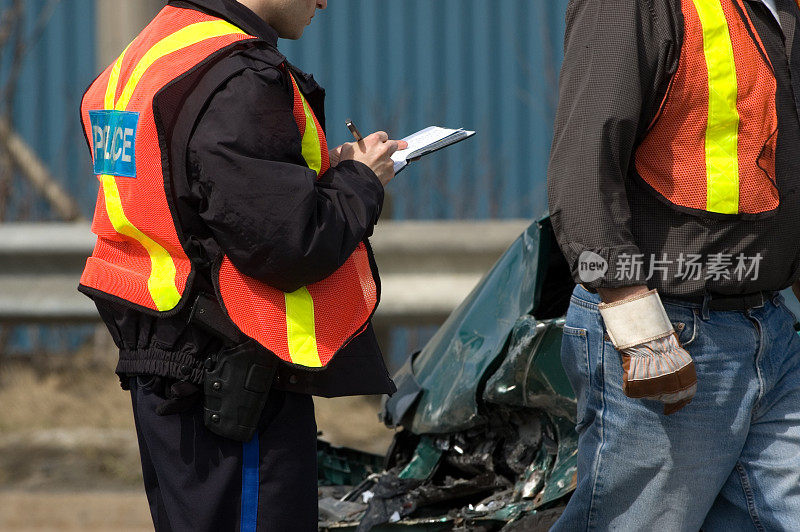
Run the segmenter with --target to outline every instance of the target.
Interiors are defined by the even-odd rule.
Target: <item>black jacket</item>
[[[324,91],[311,77],[290,65],[277,49],[277,33],[251,11],[233,0],[170,1],[173,6],[200,10],[225,19],[260,39],[257,43],[238,47],[208,67],[200,68],[161,91],[153,102],[156,119],[169,152],[172,182],[171,209],[196,271],[188,304],[170,317],[155,317],[90,292],[120,351],[118,375],[151,374],[200,383],[204,358],[224,348],[223,340],[188,321],[195,294],[214,293],[209,271],[224,252],[242,273],[288,292],[328,277],[345,262],[357,245],[371,235],[383,203],[383,187],[369,167],[353,161],[344,162],[326,172],[318,181],[301,156],[301,137],[292,114],[293,92],[287,69],[291,71],[324,129]],[[336,355],[325,371],[299,370],[284,364],[279,369],[276,386],[287,390],[324,396],[394,393],[371,325]]]

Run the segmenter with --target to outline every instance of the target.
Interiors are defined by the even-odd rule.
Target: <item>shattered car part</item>
[[[398,392],[385,401],[381,418],[388,427],[402,427],[386,455],[384,471],[353,480],[351,490],[320,504],[321,530],[380,531],[384,530],[513,531],[547,530],[556,520],[576,484],[577,457],[576,400],[559,360],[563,320],[574,284],[553,235],[548,217],[533,224],[517,239],[462,304],[452,314],[421,352],[413,354],[395,376]]]

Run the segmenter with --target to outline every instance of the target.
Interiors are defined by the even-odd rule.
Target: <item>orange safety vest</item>
[[[721,216],[756,217],[776,211],[780,201],[775,179],[775,153],[777,137],[776,81],[770,60],[742,0],[681,0],[684,23],[684,38],[677,69],[654,121],[635,154],[635,166],[643,181],[663,200],[684,211]]]
[[[143,311],[164,317],[180,310],[190,292],[194,269],[167,199],[172,187],[166,141],[154,116],[153,99],[163,89],[202,65],[224,57],[227,50],[253,42],[257,39],[224,20],[194,10],[167,6],[93,83],[84,96],[80,112],[100,186],[92,228],[98,239],[79,282],[91,294],[123,301]],[[213,274],[218,297],[232,322],[244,333],[287,362],[307,367],[324,367],[338,351],[366,327],[378,303],[378,277],[366,243],[361,243],[342,267],[326,279],[292,293],[283,292],[240,273],[226,256]],[[294,114],[302,140],[302,154],[308,166],[320,176],[330,167],[325,133],[291,74],[294,94]]]

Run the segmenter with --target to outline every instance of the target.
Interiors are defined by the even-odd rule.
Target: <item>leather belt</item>
[[[738,295],[727,295],[709,294],[692,298],[679,298],[686,301],[701,304],[707,299],[707,306],[709,310],[727,311],[743,311],[748,309],[761,307],[775,296],[775,291],[765,291],[748,294]]]

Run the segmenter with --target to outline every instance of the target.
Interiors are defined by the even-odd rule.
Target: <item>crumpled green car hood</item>
[[[461,431],[486,422],[479,411],[478,400],[494,365],[498,364],[511,334],[520,319],[538,313],[534,310],[548,306],[544,311],[551,317],[562,316],[561,307],[553,310],[553,300],[563,300],[574,286],[556,245],[548,217],[534,223],[516,240],[479,284],[451,315],[420,353],[412,357],[394,377],[399,391],[386,401],[382,419],[389,426],[401,425],[417,434],[440,434]],[[549,375],[541,378],[556,383],[552,391],[574,402],[574,398],[559,361],[550,361]],[[574,419],[574,412],[563,405],[559,412]],[[556,353],[560,345],[560,328],[556,335]]]

